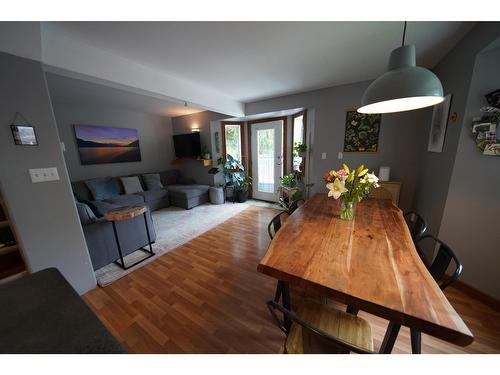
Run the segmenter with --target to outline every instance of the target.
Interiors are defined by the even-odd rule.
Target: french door
[[[282,175],[283,165],[282,167],[283,157],[283,120],[276,120],[274,121],[254,123],[251,126],[252,183],[252,188],[253,198],[269,201],[277,202],[279,197],[277,191]]]

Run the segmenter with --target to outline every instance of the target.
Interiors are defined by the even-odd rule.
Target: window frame
[[[240,162],[245,166],[245,155],[244,132],[244,122],[236,121],[221,121],[221,138],[222,146],[221,150],[223,159],[227,159],[226,138],[226,126],[230,125],[231,126],[237,125],[240,129],[240,140],[241,154],[241,158]]]
[[[302,116],[303,116],[303,144],[304,142],[307,146],[307,110],[305,109],[293,115],[292,114],[291,125],[291,154],[290,156],[292,172],[294,172],[293,168],[294,138],[294,124],[295,118]],[[302,161],[302,166],[300,174],[305,177],[306,164],[307,154],[307,152]]]

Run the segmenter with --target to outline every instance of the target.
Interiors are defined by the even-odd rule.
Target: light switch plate
[[[59,180],[59,177],[58,172],[56,167],[52,167],[52,168],[29,169],[30,178],[32,183],[37,183],[51,181],[55,181]]]
[[[323,160],[327,158],[326,154],[327,155],[324,151],[321,155],[321,156]]]
[[[343,159],[343,153],[342,152],[338,152],[338,159],[341,160]]]

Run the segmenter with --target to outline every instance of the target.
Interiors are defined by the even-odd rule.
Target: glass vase
[[[343,199],[341,200],[340,215],[340,219],[344,220],[351,221],[354,219],[355,213],[355,205],[353,201],[347,201]]]

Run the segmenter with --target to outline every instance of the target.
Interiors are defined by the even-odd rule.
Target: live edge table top
[[[473,341],[473,335],[443,294],[419,257],[400,209],[387,200],[368,198],[357,204],[354,221],[339,220],[340,202],[321,194],[316,194],[289,217],[271,242],[268,250],[258,266],[259,271],[275,278],[314,289],[339,301],[402,325],[418,329],[423,332],[464,347]]]

